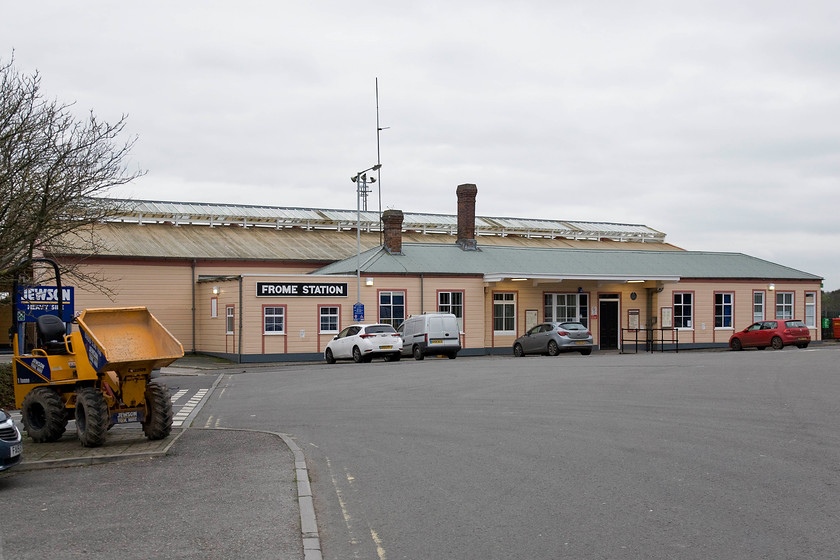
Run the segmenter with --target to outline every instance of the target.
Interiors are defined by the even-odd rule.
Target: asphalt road
[[[840,346],[814,347],[804,350],[722,352],[510,358],[506,357],[410,360],[393,363],[279,366],[225,376],[193,425],[263,429],[290,433],[307,455],[316,502],[324,558],[333,559],[629,559],[836,559],[840,544]]]

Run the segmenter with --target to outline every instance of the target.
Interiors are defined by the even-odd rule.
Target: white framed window
[[[810,328],[817,328],[817,294],[814,292],[805,292],[805,325]]]
[[[493,293],[493,309],[494,331],[496,334],[509,335],[516,334],[516,293],[506,292],[502,293]]]
[[[588,294],[582,293],[546,293],[544,296],[544,316],[546,322],[559,322],[564,321],[579,322],[588,328],[588,311],[589,301]]]
[[[782,320],[794,318],[794,292],[776,292],[776,314],[775,318]]]
[[[765,320],[765,291],[753,291],[753,322],[759,322]]]
[[[673,295],[674,299],[673,310],[673,328],[693,329],[693,292],[675,292]]]
[[[226,307],[226,334],[234,334],[235,330],[235,307],[231,305]]]
[[[733,305],[734,293],[715,293],[715,329],[729,329],[733,328]]]
[[[320,333],[338,333],[340,329],[340,322],[339,307],[335,306],[319,306],[319,323]]]
[[[218,316],[218,298],[214,297],[212,297],[210,303],[210,317],[213,318],[217,318]]]
[[[283,306],[271,307],[267,306],[263,308],[263,315],[264,329],[263,334],[270,335],[285,334],[285,307]]]
[[[381,291],[379,294],[379,322],[383,324],[388,324],[392,326],[396,329],[405,319],[405,291]]]
[[[445,313],[450,313],[454,314],[458,321],[459,329],[462,333],[464,330],[464,291],[442,291],[438,293],[438,312]]]

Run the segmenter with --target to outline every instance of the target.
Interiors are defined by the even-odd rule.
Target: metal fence
[[[629,329],[621,328],[621,353],[638,353],[640,346],[647,352],[659,352],[672,351],[679,352],[678,330],[673,328]]]

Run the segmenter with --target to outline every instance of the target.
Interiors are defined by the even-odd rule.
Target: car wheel
[[[356,346],[355,345],[352,352],[352,356],[355,363],[361,363],[364,361],[360,349]]]
[[[552,340],[548,342],[548,354],[551,356],[556,356],[560,353],[559,348],[559,347],[556,341]]]
[[[447,355],[448,359],[452,360],[457,358],[457,352],[452,352]]]
[[[798,344],[797,347],[801,349],[804,349],[808,347],[808,343],[804,343],[802,344]]]
[[[414,359],[419,361],[424,359],[424,355],[419,345],[415,345],[413,348],[413,355]]]
[[[589,348],[588,349],[584,349],[580,351],[581,355],[587,356],[591,354],[593,349]]]
[[[774,350],[779,350],[783,349],[784,345],[784,344],[781,338],[777,336],[772,339],[771,344]]]
[[[742,342],[737,337],[730,342],[730,346],[733,351],[741,351],[743,348]]]
[[[327,348],[325,352],[325,360],[327,364],[334,364],[336,361],[333,354],[331,349]]]
[[[525,354],[521,344],[515,344],[513,350],[514,356],[519,357],[523,357]]]
[[[387,354],[385,357],[385,361],[391,362],[394,361],[398,361],[402,358],[399,352],[391,354]]]

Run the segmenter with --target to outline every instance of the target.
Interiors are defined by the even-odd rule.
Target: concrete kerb
[[[300,527],[304,553],[304,560],[322,560],[320,538],[306,460],[302,450],[291,437],[287,434],[263,430],[232,428],[192,428],[196,429],[202,429],[256,433],[271,435],[280,438],[293,454],[300,516]]]

